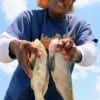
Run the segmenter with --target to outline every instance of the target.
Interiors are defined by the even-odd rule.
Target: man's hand
[[[61,39],[57,46],[56,51],[58,52],[62,52],[64,56],[65,59],[68,60],[72,61],[73,62],[77,62],[77,63],[81,61],[82,57],[81,52],[79,51],[74,43],[74,41],[70,38],[64,38],[66,39]]]
[[[15,55],[18,60],[19,63],[23,68],[25,72],[28,76],[30,79],[32,76],[32,72],[28,65],[29,59],[32,51],[36,56],[40,57],[38,56],[41,56],[41,52],[39,52],[39,50],[32,44],[33,43],[25,40],[12,40],[9,45],[10,51],[11,49],[10,53],[14,55]]]

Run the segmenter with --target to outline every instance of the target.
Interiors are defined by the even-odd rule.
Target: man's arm
[[[97,52],[96,43],[92,41],[88,41],[90,42],[87,42],[84,44],[80,46],[77,46],[77,48],[81,53],[82,55],[82,59],[78,64],[82,66],[88,66],[92,65],[95,61],[97,57]]]
[[[85,43],[79,46],[75,45],[74,41],[73,41],[70,39],[62,39],[60,44],[58,44],[56,49],[57,51],[61,51],[63,53],[64,57],[66,60],[70,60],[71,62],[76,63],[82,66],[88,66],[92,65],[95,61],[97,57],[97,52],[96,43],[92,41],[85,42]]]
[[[15,59],[12,59],[9,55],[9,45],[10,41],[17,39],[15,36],[10,36],[7,32],[3,32],[0,36],[0,61],[5,62],[3,63],[7,63],[13,61]]]

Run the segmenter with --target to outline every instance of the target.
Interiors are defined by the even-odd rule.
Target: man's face
[[[71,6],[72,0],[49,0],[49,6],[48,7],[49,11],[50,11],[56,14],[64,14],[68,11],[70,6]]]

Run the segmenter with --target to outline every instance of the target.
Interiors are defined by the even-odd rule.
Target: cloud
[[[88,77],[89,73],[96,73],[94,74],[100,73],[100,67],[98,66],[93,66],[93,65],[88,67],[84,67],[77,65],[76,64],[74,70],[72,74],[72,78],[75,80],[82,79],[86,79]]]
[[[74,70],[72,74],[72,78],[75,80],[80,79],[86,79],[88,77],[89,73],[93,73],[98,74],[100,73],[100,52],[97,53],[99,54],[94,64],[90,66],[87,67],[81,66],[77,64],[75,64]]]
[[[18,62],[16,60],[11,63],[7,63],[5,64],[1,62],[0,63],[0,71],[4,72],[9,75],[13,75],[12,74],[15,70],[17,66]]]
[[[85,68],[80,66],[76,64],[74,68],[74,70],[72,74],[72,78],[75,80],[80,79],[85,79],[88,75],[88,74]]]
[[[76,7],[83,8],[87,6],[88,6],[100,3],[100,0],[76,0],[75,5]]]
[[[100,94],[100,76],[97,76],[96,79],[96,92],[97,90]]]
[[[95,81],[95,85],[92,87],[96,86],[95,87],[94,91],[90,91],[92,92],[91,97],[92,95],[91,100],[100,100],[100,73],[98,76],[97,74]]]
[[[2,12],[6,17],[7,21],[11,21],[14,20],[17,15],[23,11],[27,9],[27,0],[0,0],[0,3]]]

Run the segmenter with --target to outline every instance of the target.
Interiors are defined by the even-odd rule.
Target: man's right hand
[[[32,76],[32,72],[28,65],[29,60],[31,53],[34,53],[37,57],[41,56],[41,52],[36,48],[38,47],[36,47],[32,44],[33,43],[25,40],[12,40],[9,45],[10,51],[11,54],[16,56],[16,58],[21,66],[22,66],[25,72],[28,76],[30,79]]]

